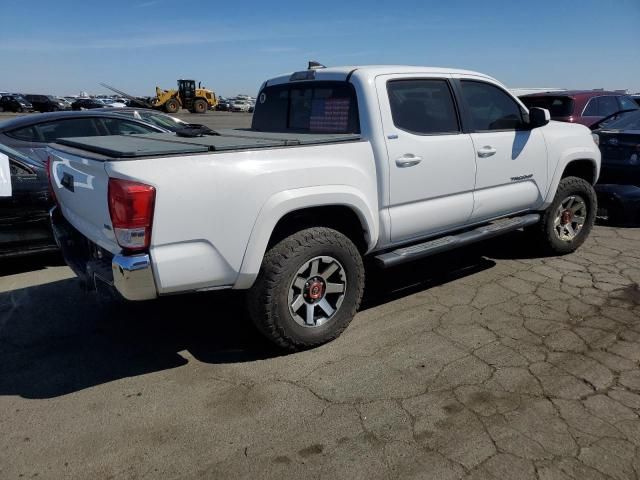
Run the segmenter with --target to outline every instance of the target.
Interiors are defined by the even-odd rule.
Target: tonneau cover
[[[230,151],[241,150],[330,143],[360,140],[360,134],[305,134],[261,132],[250,130],[241,130],[225,129],[216,131],[220,135],[207,135],[199,137],[182,137],[172,133],[158,133],[139,135],[121,135],[65,138],[56,140],[58,144],[100,154],[110,158],[138,158],[143,157]]]

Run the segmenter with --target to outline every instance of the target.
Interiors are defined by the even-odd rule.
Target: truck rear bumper
[[[50,212],[51,224],[55,239],[62,252],[65,261],[74,272],[89,289],[98,290],[99,285],[105,285],[116,290],[125,299],[135,301],[152,299],[157,297],[157,291],[153,274],[151,260],[149,254],[127,255],[118,254],[114,256],[99,247],[91,242],[66,221],[57,208],[53,207]]]

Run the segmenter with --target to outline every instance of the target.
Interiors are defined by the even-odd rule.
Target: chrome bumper
[[[132,255],[95,255],[96,251],[106,252],[92,243],[65,220],[55,206],[50,212],[51,224],[55,239],[62,252],[65,261],[87,287],[92,290],[98,290],[98,285],[104,285],[114,288],[125,299],[134,301],[149,300],[158,297],[153,274],[150,256],[146,254]]]
[[[149,254],[128,256],[118,255],[114,256],[111,264],[113,276],[113,284],[117,291],[127,300],[146,300],[156,298],[157,294]]]

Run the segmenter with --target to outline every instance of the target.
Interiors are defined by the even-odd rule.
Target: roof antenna
[[[316,61],[309,61],[308,64],[308,70],[313,70],[326,68],[326,66]]]

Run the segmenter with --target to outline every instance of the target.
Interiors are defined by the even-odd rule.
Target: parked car
[[[93,113],[92,111],[80,112],[67,111],[17,117],[0,123],[0,143],[15,149],[36,160],[45,161],[47,157],[46,148],[48,143],[52,142],[59,138],[85,136],[96,136],[151,133],[168,132],[168,130],[134,119],[128,119],[121,116],[104,112]]]
[[[632,110],[618,113],[603,121],[599,128],[593,131],[598,135],[602,157],[602,167],[599,182],[596,186],[596,191],[598,195],[600,214],[609,218],[612,223],[637,225],[640,221],[640,110]]]
[[[15,95],[4,95],[0,97],[0,111],[18,112],[33,111],[33,105],[21,96]]]
[[[217,135],[180,139],[171,134],[143,138],[117,137],[63,139],[51,146],[51,173],[59,208],[52,213],[53,223],[67,260],[79,277],[112,286],[128,300],[146,300],[162,295],[230,288],[247,291],[247,310],[259,330],[279,346],[293,350],[315,346],[334,339],[346,328],[359,307],[364,287],[364,255],[386,268],[528,226],[537,246],[558,255],[574,251],[587,239],[596,215],[596,199],[593,186],[599,175],[600,153],[590,130],[584,126],[550,121],[548,111],[534,107],[529,111],[496,80],[480,73],[448,69],[396,66],[329,68],[296,72],[269,80],[262,89],[250,129],[219,130]],[[90,182],[92,188],[72,188]]]
[[[216,110],[221,111],[230,111],[231,109],[231,101],[227,99],[220,98],[217,105],[216,106]]]
[[[189,124],[177,118],[156,110],[148,109],[124,107],[116,109],[108,108],[93,110],[97,112],[101,111],[113,113],[137,119],[157,126],[166,130],[174,132],[182,129],[188,126]]]
[[[57,249],[52,233],[49,218],[49,210],[53,204],[49,191],[45,165],[41,162],[35,161],[23,154],[0,143],[0,153],[9,157],[12,192],[12,197],[0,197],[0,259],[4,257],[22,255],[42,251]]]
[[[32,94],[28,94],[23,97],[32,104],[35,111],[42,112],[53,112],[58,111],[66,109],[65,108],[64,104],[58,100],[55,96],[49,95]]]
[[[72,103],[74,103],[70,101],[64,97],[56,97],[63,105],[64,106],[64,110],[71,110],[72,108]]]
[[[85,110],[99,108],[105,108],[106,104],[98,99],[88,98],[77,98],[71,105],[72,110],[77,111],[81,110]]]
[[[588,90],[584,91],[566,91],[526,95],[519,97],[528,108],[535,107],[544,108],[550,111],[552,120],[577,123],[590,126],[601,119],[621,110],[640,108],[630,96],[616,92]]]
[[[250,107],[250,105],[248,101],[244,100],[234,100],[232,104],[231,105],[231,111],[236,112],[248,112]]]

